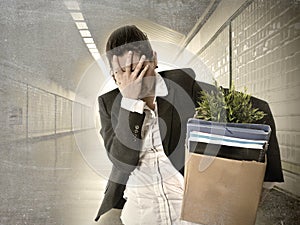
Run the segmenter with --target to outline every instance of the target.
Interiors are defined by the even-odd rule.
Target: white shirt
[[[156,110],[152,110],[140,100],[128,100],[123,98],[120,106],[131,111],[141,113],[145,112],[145,117],[142,129],[142,138],[144,141],[142,150],[140,154],[139,164],[131,174],[127,183],[124,197],[127,201],[122,211],[121,220],[126,225],[130,225],[141,224],[145,225],[149,224],[166,225],[193,224],[186,222],[180,221],[180,215],[182,202],[184,181],[183,177],[175,168],[164,152],[158,124],[158,113],[156,105],[156,96],[166,96],[168,92],[166,85],[162,77],[156,73],[155,94],[154,102]]]

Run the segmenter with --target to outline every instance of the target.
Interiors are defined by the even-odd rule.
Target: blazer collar
[[[156,78],[155,91],[155,95],[158,96],[164,96],[168,95],[168,89],[166,84],[164,80],[160,74],[156,72]]]

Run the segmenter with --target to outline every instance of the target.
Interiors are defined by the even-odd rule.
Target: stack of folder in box
[[[200,120],[195,118],[188,120],[186,144],[187,149],[184,181],[185,179],[185,185],[181,215],[183,220],[205,225],[209,225],[213,224],[220,225],[254,225],[261,192],[266,167],[265,156],[271,131],[270,126],[257,124],[240,124],[220,123]]]
[[[213,156],[216,156],[231,159],[264,162],[267,145],[271,132],[270,126],[258,124],[245,124],[223,123],[214,122],[201,120],[192,118],[188,121],[187,130],[187,147],[190,152]]]

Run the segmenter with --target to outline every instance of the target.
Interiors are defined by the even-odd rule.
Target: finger
[[[119,64],[118,57],[115,55],[113,55],[112,63],[113,73],[115,77],[121,69]]]
[[[143,79],[143,78],[147,71],[149,67],[149,65],[146,65],[144,69],[143,69],[139,75],[140,76],[136,79],[139,80]]]
[[[157,52],[155,51],[153,51],[153,59],[155,67],[156,67],[158,62],[157,59]]]
[[[127,73],[131,73],[132,61],[132,51],[129,51],[128,54],[126,61],[125,70]]]
[[[137,76],[139,73],[144,63],[146,58],[145,55],[142,55],[139,61],[134,70],[134,76]]]
[[[121,68],[119,64],[118,57],[115,55],[113,55],[112,62],[112,67],[114,71],[115,72],[120,70]]]

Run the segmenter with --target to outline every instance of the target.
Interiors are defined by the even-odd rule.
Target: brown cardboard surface
[[[234,160],[192,153],[189,153],[189,159],[185,168],[185,187],[181,218],[187,221],[208,225],[251,225],[255,224],[256,213],[259,202],[265,171],[266,164],[253,161],[246,161]],[[210,164],[206,163],[210,160]]]

